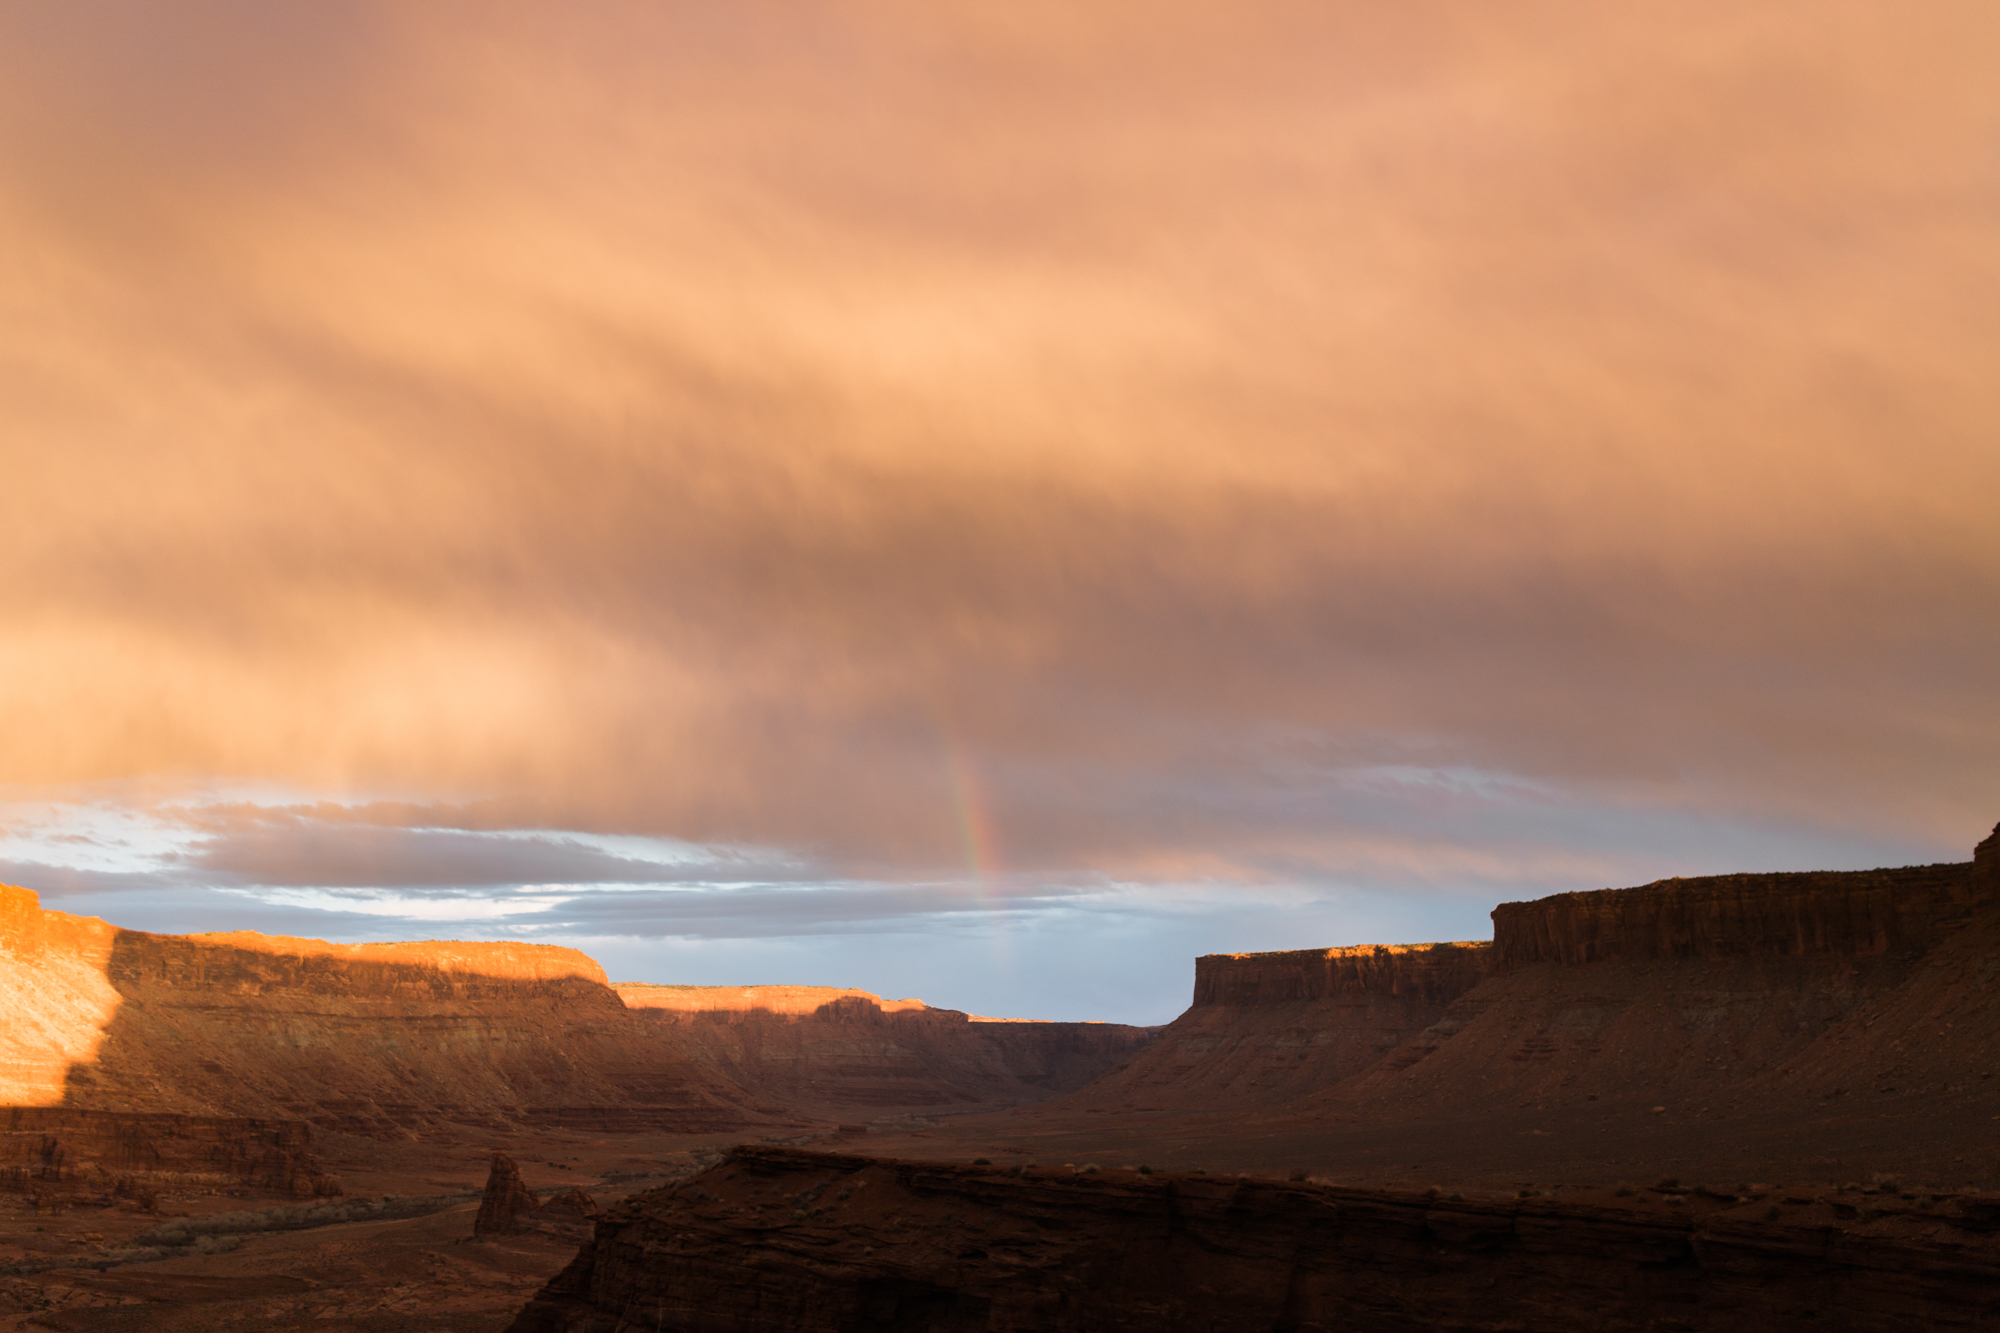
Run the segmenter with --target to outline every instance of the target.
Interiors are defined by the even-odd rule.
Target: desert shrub
[[[1308,1172],[1302,1168],[1296,1168],[1288,1173],[1287,1180],[1291,1182],[1305,1182],[1308,1178]]]
[[[1636,1194],[1636,1190],[1630,1185],[1625,1183],[1619,1183],[1613,1192],[1615,1197],[1627,1198],[1632,1197]]]
[[[1463,1194],[1458,1192],[1454,1192],[1449,1196],[1449,1200],[1454,1202],[1463,1201]]]
[[[1672,1189],[1679,1188],[1680,1183],[1677,1177],[1668,1176],[1660,1179],[1657,1188],[1666,1189]]]
[[[972,1164],[977,1165],[984,1166],[992,1164],[990,1159],[985,1157],[979,1157],[974,1159]]]
[[[1153,1174],[1153,1168],[1146,1164],[1140,1164],[1136,1169],[1139,1174],[1148,1175]]]
[[[1086,1174],[1096,1174],[1100,1173],[1101,1169],[1099,1165],[1095,1163],[1086,1163],[1080,1169],[1081,1173]]]
[[[1781,1215],[1781,1211],[1777,1204],[1771,1204],[1766,1207],[1763,1213],[1764,1220],[1773,1221],[1778,1220]]]
[[[1527,1188],[1523,1188],[1518,1191],[1517,1197],[1521,1199],[1526,1199],[1532,1197],[1533,1191]]]

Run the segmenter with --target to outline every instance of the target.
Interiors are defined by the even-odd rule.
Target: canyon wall
[[[6,981],[6,1022],[0,1025],[0,1069],[7,1102],[17,1106],[62,1106],[84,1111],[307,1121],[327,1129],[384,1137],[545,1122],[704,1132],[770,1119],[743,1091],[648,1038],[590,958],[573,950],[540,945],[455,942],[354,945],[240,933],[180,937],[119,930],[101,921],[42,910],[31,892],[13,888],[0,897],[0,980]]]
[[[1374,1067],[1317,1099],[1326,1113],[1376,1117],[1448,1114],[1485,1101],[1538,1106],[1592,1102],[1640,1103],[1722,1117],[1787,1106],[1801,1122],[1870,1112],[1834,1101],[1864,1087],[1880,1096],[1926,1096],[1939,1118],[1971,1124],[2000,1109],[1990,1072],[2000,1051],[2000,862],[1988,837],[1972,862],[1866,871],[1735,875],[1669,880],[1631,889],[1568,894],[1495,908],[1494,975]]]
[[[1482,980],[1492,969],[1492,953],[1484,941],[1410,945],[1378,945],[1241,954],[1206,955],[1197,959],[1192,1006],[1260,1006],[1299,1001],[1336,1000],[1358,995],[1394,997],[1421,1006],[1443,1006]]]
[[[1542,1199],[1461,1199],[1263,1180],[995,1168],[741,1148],[701,1178],[615,1206],[571,1264],[513,1322],[510,1333],[614,1333],[618,1329],[924,1333],[1341,1330],[1827,1329],[1906,1330],[1983,1327],[2000,1316],[2000,1241],[1987,1200],[1954,1203],[1905,1225],[1900,1217],[1845,1221],[1817,1206],[1784,1220],[1732,1201],[1628,1209]]]
[[[887,1001],[864,991],[815,987],[696,987],[617,985],[617,992],[660,1039],[728,1081],[772,1102],[805,1112],[838,1117],[860,1113],[1037,1102],[1080,1088],[1145,1048],[1153,1033],[1146,1029],[1107,1023],[1063,1023],[979,1018],[909,1000]]]
[[[1974,908],[1992,902],[1992,893],[1975,875],[1973,862],[1866,871],[1740,874],[1661,881],[1638,888],[1562,894],[1527,902],[1502,904],[1494,909],[1494,949],[1503,970],[1543,963],[1570,965],[1618,959],[1785,957],[1816,955],[1866,956],[1926,949],[1969,920]]]
[[[1274,1105],[1328,1089],[1366,1069],[1441,1019],[1453,1003],[1492,972],[1494,951],[1482,942],[1462,942],[1203,956],[1197,960],[1193,1005],[1130,1063],[1104,1076],[1062,1104],[1073,1109],[1186,1109]]]
[[[1149,1032],[1118,1025],[995,1021],[849,990],[803,987],[708,988],[610,985],[596,962],[572,949],[534,944],[445,942],[349,945],[248,933],[158,936],[42,908],[32,891],[0,887],[0,1107],[65,1107],[81,1112],[307,1122],[326,1130],[390,1138],[539,1126],[605,1132],[715,1132],[874,1112],[1036,1101],[1079,1087],[1145,1045]]]
[[[313,1149],[312,1127],[302,1122],[157,1114],[120,1114],[65,1107],[0,1108],[0,1185],[26,1190],[109,1188],[119,1179],[157,1180],[162,1177],[202,1177],[305,1197],[340,1193],[338,1182],[323,1171]]]
[[[1680,1106],[1721,1114],[1781,1098],[1805,1113],[1862,1085],[1962,1100],[1968,1124],[1990,1094],[2000,1035],[2000,829],[1967,862],[1869,871],[1726,875],[1551,897],[1496,907],[1494,942],[1213,955],[1197,960],[1193,1005],[1132,1062],[1056,1105],[1058,1110],[1288,1109],[1324,1120],[1393,1120],[1466,1114],[1497,1101],[1524,1106],[1593,1102]]]

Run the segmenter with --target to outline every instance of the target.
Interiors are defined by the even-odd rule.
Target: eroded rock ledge
[[[710,1172],[682,1185],[636,1197],[608,1213],[577,1257],[515,1320],[510,1333],[610,1333],[619,1329],[844,1333],[850,1330],[1004,1331],[1442,1329],[1933,1329],[1977,1326],[2000,1315],[2000,1242],[1977,1204],[1898,1229],[1878,1221],[1803,1225],[1728,1212],[1604,1207],[1546,1199],[1465,1200],[1267,1180],[983,1167],[741,1147]]]

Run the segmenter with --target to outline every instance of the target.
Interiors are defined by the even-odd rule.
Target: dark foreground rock
[[[846,1333],[850,1330],[1281,1330],[1932,1329],[1982,1326],[2000,1317],[2000,1245],[1977,1201],[1853,1207],[1788,1206],[1796,1221],[1768,1216],[1782,1202],[1649,1195],[1625,1209],[1538,1198],[1471,1200],[1262,1180],[952,1165],[744,1147],[699,1179],[629,1200],[599,1220],[595,1237],[513,1322],[511,1333],[610,1333],[618,1329]]]

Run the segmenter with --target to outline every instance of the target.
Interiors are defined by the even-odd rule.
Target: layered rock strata
[[[1484,941],[1201,956],[1197,961],[1193,1005],[1128,1065],[1098,1080],[1064,1105],[1144,1110],[1269,1105],[1322,1091],[1363,1071],[1440,1020],[1455,1001],[1485,980],[1493,970],[1494,952]]]
[[[171,937],[118,929],[101,921],[42,909],[32,891],[0,886],[0,1106],[61,1106],[97,1112],[308,1121],[326,1130],[388,1138],[516,1129],[704,1133],[862,1111],[1037,1101],[1080,1086],[1143,1046],[1150,1033],[1117,1025],[992,1021],[862,992],[816,988],[611,987],[596,962],[571,948],[449,941],[354,946],[244,932]]]
[[[340,1194],[339,1182],[323,1171],[313,1149],[312,1126],[302,1122],[220,1117],[98,1112],[64,1107],[0,1108],[0,1179],[24,1186],[81,1185],[120,1177],[217,1177],[242,1185],[306,1197]]]
[[[1725,1110],[1781,1095],[1807,1111],[1860,1085],[1971,1099],[1988,1094],[2000,1039],[2000,830],[1968,862],[1884,870],[1715,876],[1503,904],[1494,910],[1494,943],[1350,948],[1200,958],[1192,1006],[1132,1063],[1059,1104],[1058,1110],[1292,1109],[1344,1121],[1462,1114],[1500,1098],[1512,1106],[1605,1100]]]
[[[447,1130],[454,1125],[491,1130],[522,1123],[706,1131],[739,1127],[769,1118],[755,1099],[654,1040],[637,1025],[594,961],[574,950],[537,945],[442,942],[351,946],[249,933],[162,937],[42,909],[31,892],[12,888],[0,894],[0,974],[8,1019],[0,1028],[0,1102],[106,1112],[309,1121],[323,1128],[387,1138]]]
[[[1494,909],[1494,949],[1503,970],[1545,963],[1571,965],[1614,960],[1827,956],[1862,957],[1927,948],[1969,921],[1975,908],[1992,901],[1992,892],[1975,876],[1973,863],[1952,863],[1872,871],[1741,874],[1659,881],[1639,888],[1562,894],[1529,902],[1501,904]]]
[[[1495,908],[1495,975],[1457,1000],[1437,1022],[1322,1099],[1327,1110],[1354,1115],[1419,1115],[1497,1100],[1523,1105],[1632,1100],[1719,1116],[1789,1105],[1805,1123],[1869,1112],[1833,1102],[1862,1087],[1880,1095],[1922,1095],[1955,1121],[1978,1117],[1983,1103],[2000,1101],[1989,1074],[2000,1055],[2000,878],[1990,837],[1971,862],[1870,871],[1737,875],[1663,881],[1638,888],[1562,895]]]
[[[619,985],[616,991],[663,1043],[687,1054],[709,1071],[776,1104],[837,1118],[844,1113],[1038,1102],[1082,1087],[1143,1049],[1154,1035],[1148,1029],[1108,1023],[1068,1023],[991,1019],[928,1006],[917,1000],[885,1000],[868,992],[814,987],[692,987]]]
[[[742,1148],[696,1181],[634,1198],[608,1212],[578,1256],[513,1322],[510,1333],[606,1333],[629,1328],[784,1333],[1195,1330],[1211,1333],[1326,1330],[1901,1329],[1975,1328],[2000,1317],[2000,1245],[1981,1201],[1928,1213],[1844,1219],[1818,1206],[1771,1219],[1769,1204],[1690,1198],[1672,1207],[1618,1208],[1540,1199],[1472,1200],[1260,1180],[992,1168]]]

